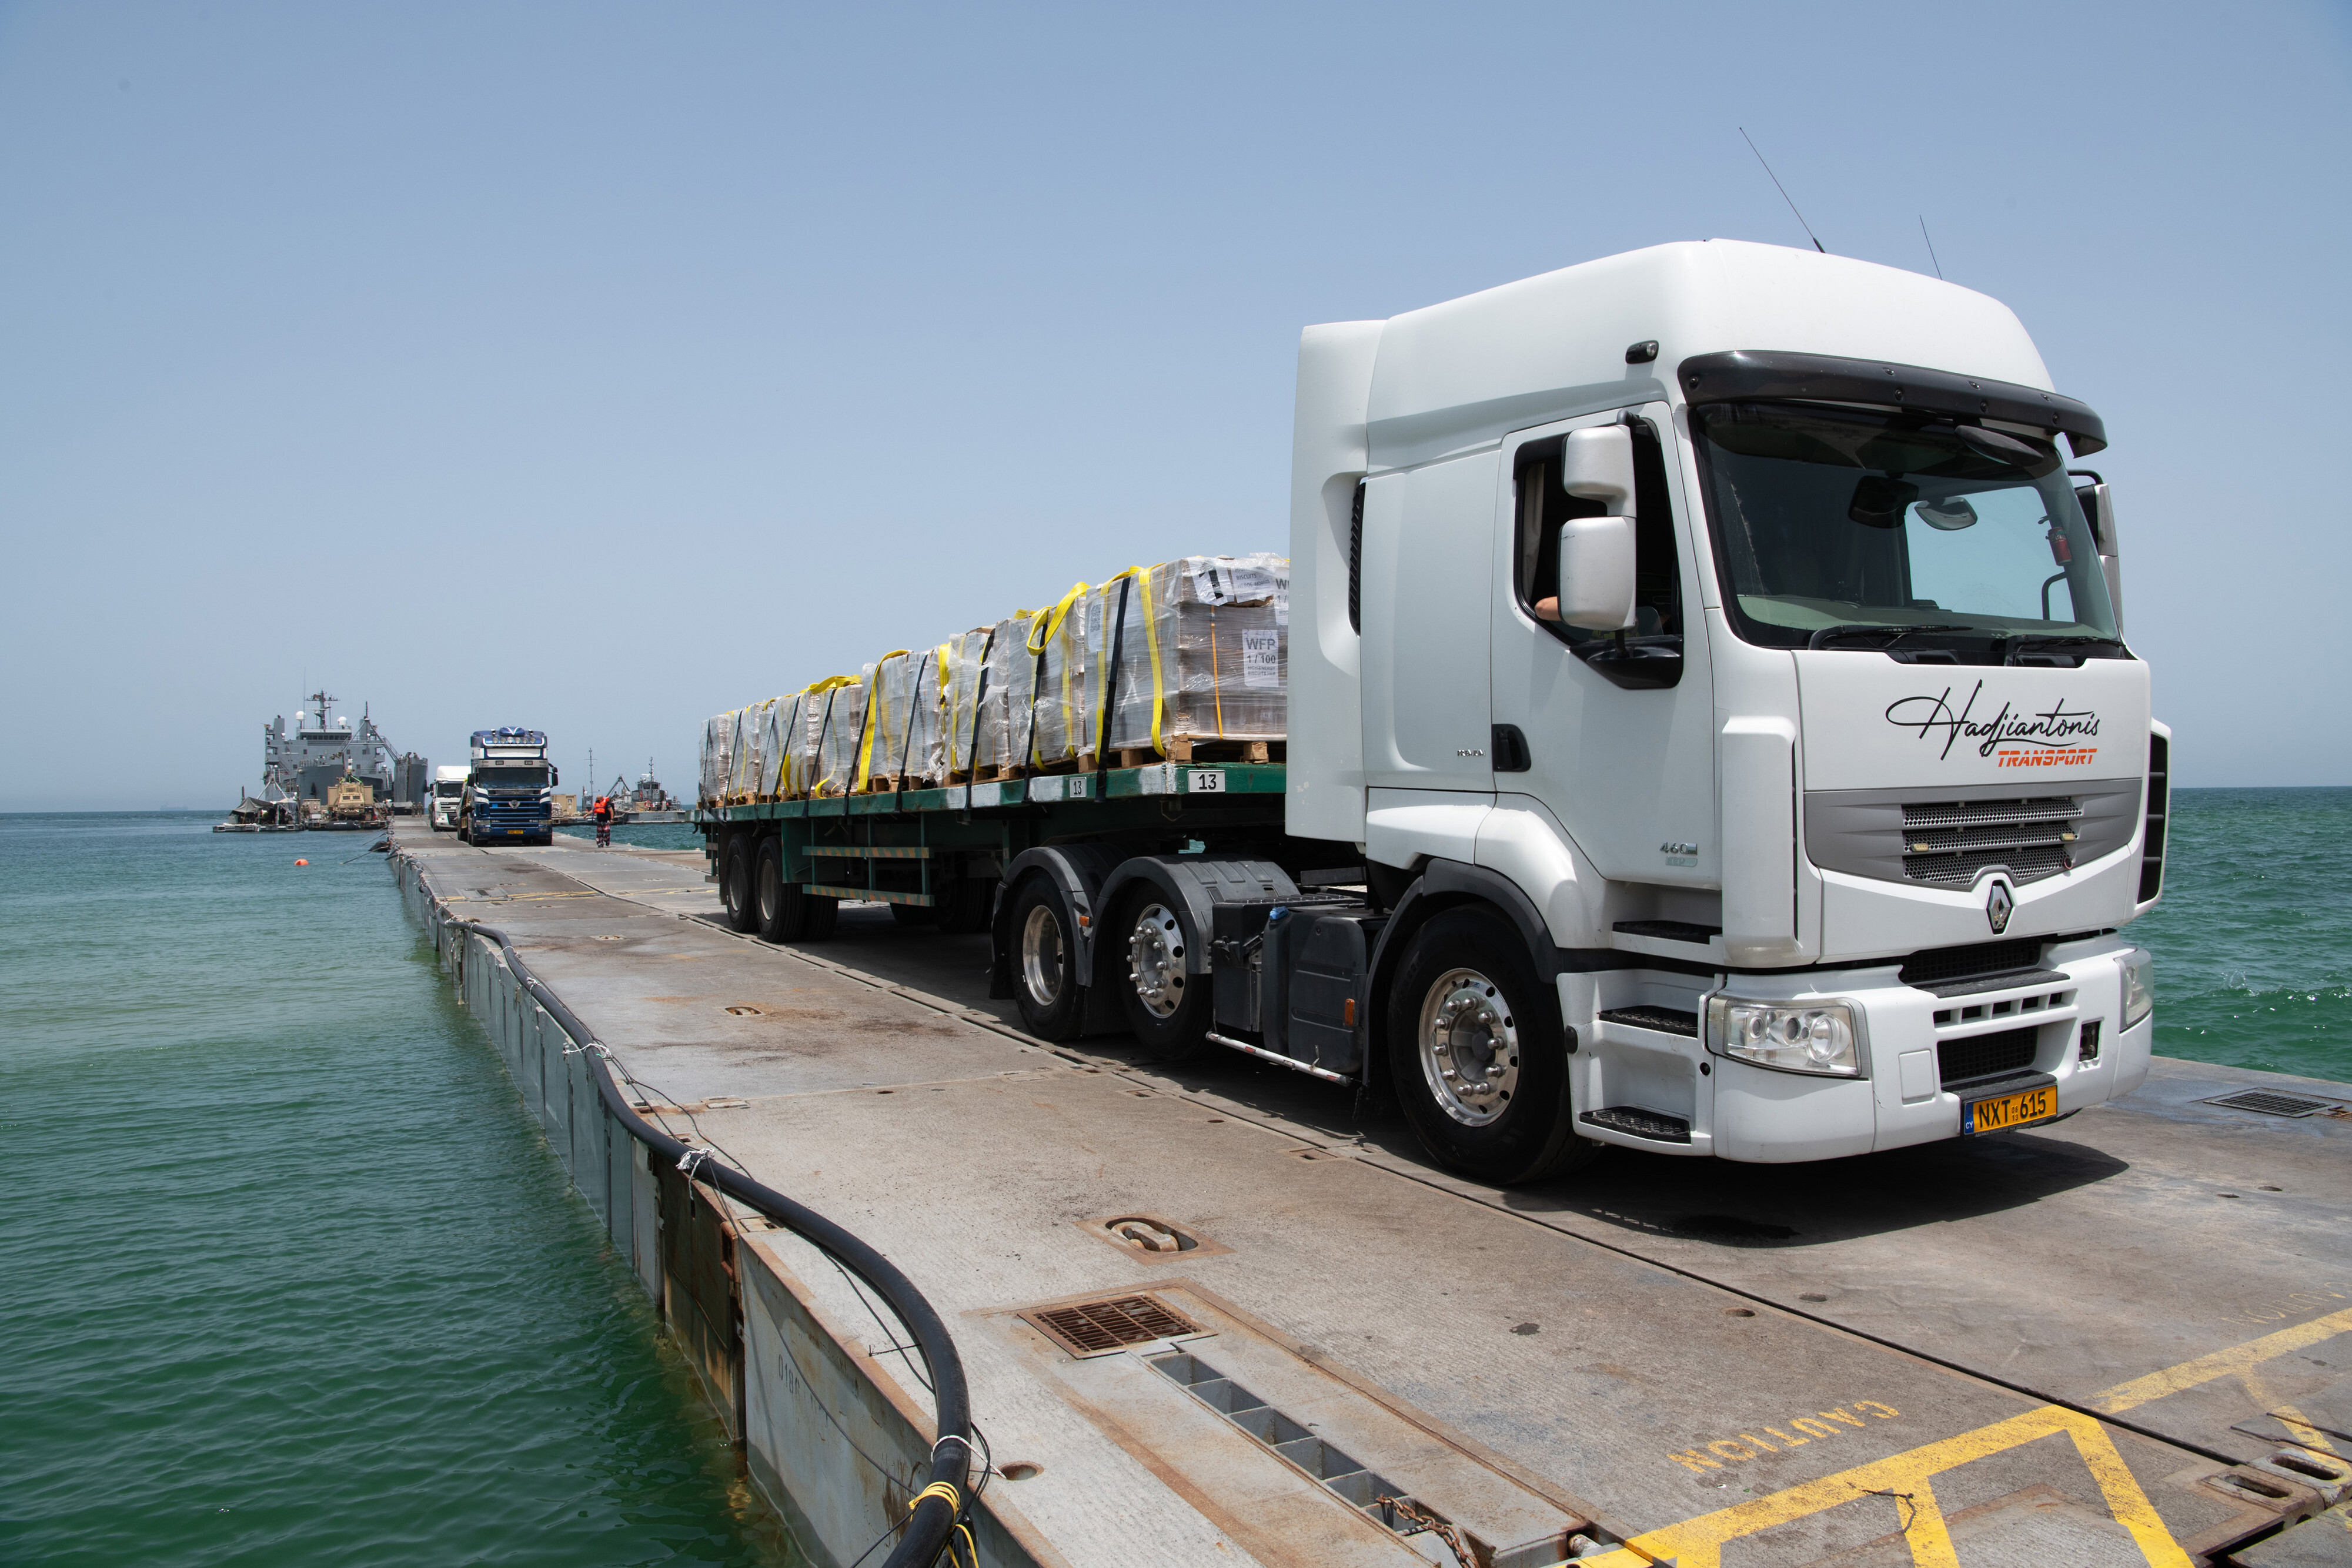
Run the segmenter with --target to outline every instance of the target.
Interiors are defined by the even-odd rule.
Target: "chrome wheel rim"
[[[1163,1019],[1172,1017],[1182,1003],[1186,982],[1184,937],[1180,921],[1167,907],[1154,903],[1139,911],[1129,941],[1129,977],[1139,1000],[1154,1018]]]
[[[756,914],[762,922],[772,922],[780,909],[782,887],[780,864],[773,858],[761,862],[754,876],[754,885],[756,892]]]
[[[1496,983],[1475,971],[1458,967],[1446,973],[1429,988],[1421,1009],[1417,1032],[1418,1052],[1427,1086],[1439,1107],[1454,1122],[1470,1127],[1489,1124],[1507,1111],[1519,1074],[1519,1047],[1512,1011]]]
[[[1042,904],[1032,908],[1024,924],[1020,946],[1023,980],[1032,1002],[1040,1009],[1052,1007],[1062,994],[1065,975],[1064,945],[1059,923],[1050,907]]]

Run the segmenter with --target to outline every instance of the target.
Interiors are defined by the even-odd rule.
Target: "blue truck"
[[[521,841],[541,845],[552,843],[552,794],[560,775],[549,758],[547,737],[541,732],[509,727],[474,732],[470,744],[471,774],[467,783],[458,830],[460,837],[468,844]]]

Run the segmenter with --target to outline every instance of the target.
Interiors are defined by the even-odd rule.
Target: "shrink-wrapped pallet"
[[[1025,649],[1034,612],[1022,609],[992,628],[987,640],[985,690],[979,693],[979,766],[998,770],[1027,766],[1037,659]]]
[[[867,698],[856,784],[856,789],[915,785],[933,773],[940,750],[940,705],[939,662],[935,649],[919,651],[899,650],[867,666]]]
[[[1260,554],[1239,557],[1191,557],[1121,574],[1094,590],[1088,656],[1091,687],[1113,686],[1106,745],[1111,750],[1148,750],[1162,756],[1187,755],[1192,745],[1213,741],[1274,742],[1286,738],[1288,561],[1278,555]]]
[[[979,699],[984,663],[992,643],[993,627],[980,627],[950,638],[934,650],[941,692],[941,757],[933,772],[930,781],[942,784],[967,777],[983,758],[979,756]]]
[[[736,710],[730,745],[730,763],[724,798],[726,804],[741,804],[751,800],[747,782],[761,704]]]
[[[776,698],[756,703],[743,711],[740,737],[730,772],[730,799],[738,804],[759,800],[762,788],[762,762]]]
[[[814,792],[820,777],[819,748],[831,710],[833,692],[844,685],[854,684],[855,677],[836,677],[814,684],[798,695],[799,706],[789,734],[782,794],[786,798],[803,798]]]
[[[775,698],[766,708],[761,725],[752,789],[753,799],[764,801],[787,798],[791,743],[804,698],[803,692]]]
[[[706,721],[700,751],[698,803],[699,807],[709,808],[722,805],[731,758],[731,744],[736,715],[732,711],[715,716]]]
[[[849,793],[856,783],[857,763],[863,738],[867,680],[873,666],[867,666],[864,677],[837,677],[826,685],[816,718],[814,768],[808,792],[813,795],[838,796]]]
[[[1089,591],[1085,584],[1077,584],[1051,610],[1032,620],[1024,647],[1034,670],[1034,693],[1027,760],[1030,766],[1046,769],[1075,761],[1094,750],[1093,707],[1087,680]]]

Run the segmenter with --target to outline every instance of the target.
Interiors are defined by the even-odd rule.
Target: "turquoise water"
[[[2128,931],[2157,955],[2157,1051],[2162,1054],[2352,1082],[2352,789],[2186,789],[2175,793],[2163,903]]]
[[[793,1561],[777,1523],[747,1491],[731,1449],[633,1281],[567,1183],[481,1032],[453,1001],[368,835],[212,835],[209,815],[0,817],[0,1007],[7,1077],[0,1149],[8,1207],[0,1232],[7,1345],[0,1376],[0,1562],[49,1564],[782,1564]]]

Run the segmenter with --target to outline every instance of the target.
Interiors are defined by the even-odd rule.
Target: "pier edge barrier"
[[[978,1459],[962,1361],[942,1319],[909,1279],[876,1249],[832,1220],[655,1126],[629,1103],[613,1072],[607,1047],[528,967],[503,929],[449,914],[427,887],[415,859],[395,849],[390,856],[410,910],[433,929],[438,958],[457,971],[460,999],[485,1024],[502,1057],[508,1056],[503,1032],[521,1033],[524,1020],[502,1019],[492,997],[476,994],[475,967],[463,962],[465,934],[492,944],[519,988],[571,1040],[565,1058],[576,1057],[611,1122],[646,1155],[660,1155],[688,1180],[711,1186],[814,1245],[875,1291],[910,1333],[929,1373],[936,1422],[927,1484],[916,1496],[884,1568],[928,1568],[960,1537],[971,1547],[973,1506],[986,1479],[971,1484],[971,1469]],[[550,1135],[550,1146],[611,1234],[619,1228],[617,1209],[630,1209],[632,1230],[645,1217],[635,1214],[635,1194],[614,1195],[611,1143],[598,1151],[608,1176],[605,1205],[598,1205],[579,1176],[580,1132],[568,1126],[562,1143]],[[514,1073],[526,1105],[546,1125],[546,1088]],[[634,1249],[640,1282],[655,1288],[643,1275],[645,1253]]]

